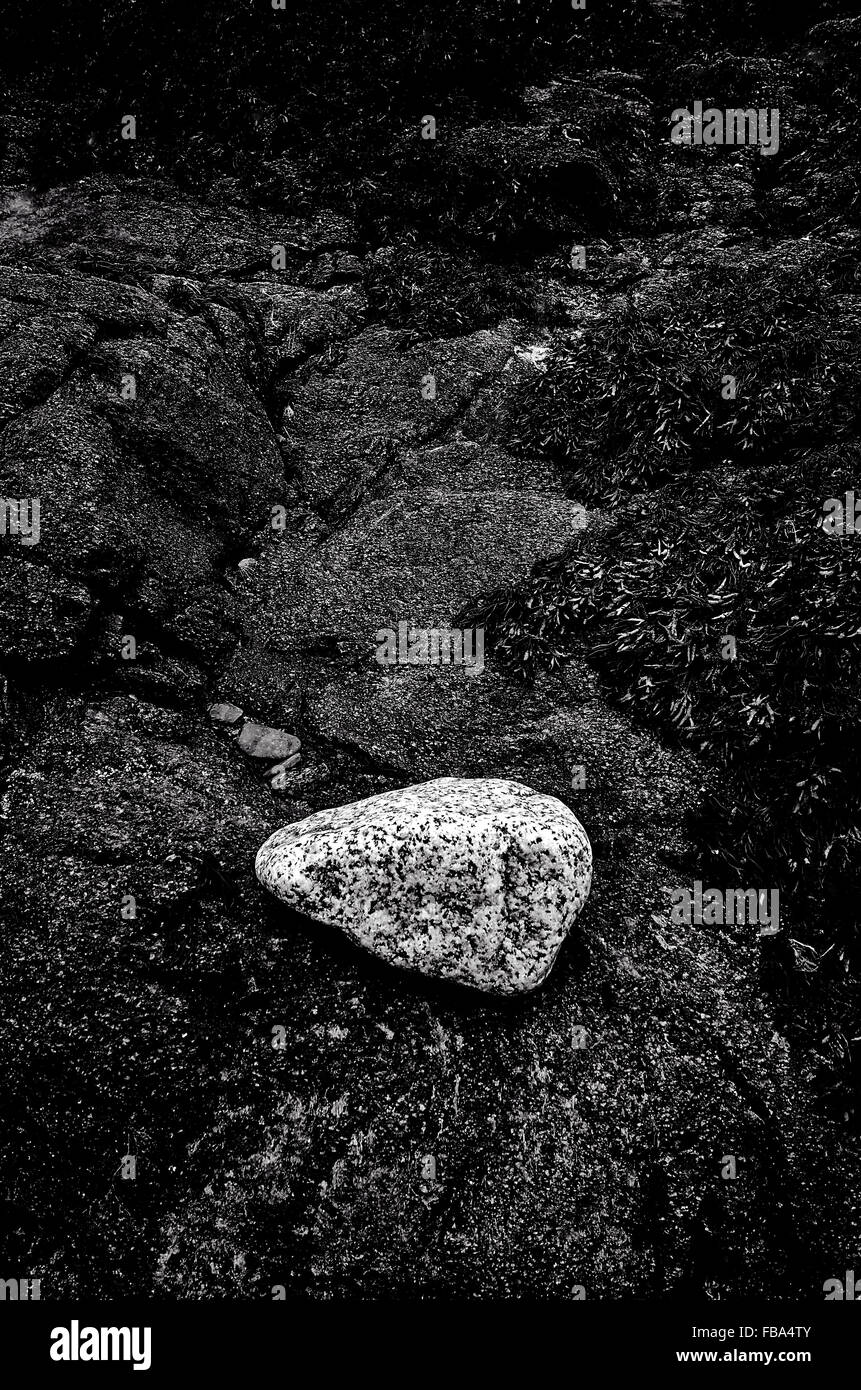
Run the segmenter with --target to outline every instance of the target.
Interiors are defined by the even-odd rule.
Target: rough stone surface
[[[553,322],[589,326],[621,301],[671,295],[678,273],[716,251],[749,264],[760,253],[743,225],[770,196],[754,185],[756,158],[694,160],[670,146],[662,156],[654,228],[590,243],[585,272],[568,270],[570,243],[582,239],[584,192],[599,220],[626,202],[649,145],[631,75],[603,75],[600,91],[564,82],[527,94],[515,122],[409,153],[426,194],[460,217],[439,169],[474,190],[471,236],[506,235],[532,201],[548,231],[568,216],[570,242],[533,260],[528,272],[557,317],[521,325],[483,311],[436,339],[366,316],[362,271],[379,247],[333,210],[262,212],[146,178],[100,177],[36,193],[17,143],[0,213],[0,495],[43,497],[41,544],[0,537],[0,706],[3,953],[0,962],[0,1186],[7,1272],[24,1269],[58,1297],[270,1298],[273,1284],[306,1298],[566,1298],[581,1284],[591,1299],[821,1295],[822,1279],[850,1266],[861,1239],[857,1139],[823,1113],[811,1056],[784,1040],[759,977],[765,943],[667,920],[672,886],[698,876],[686,814],[709,779],[704,767],[612,706],[584,659],[528,688],[489,664],[479,679],[450,668],[382,668],[356,649],[354,635],[382,613],[411,619],[517,577],[563,544],[572,530],[564,478],[551,463],[513,455],[503,413],[516,383],[537,369]],[[572,932],[543,988],[507,1001],[387,970],[338,932],[292,921],[249,871],[258,847],[284,823],[435,777],[511,778],[571,806],[591,840],[596,872],[582,931]],[[272,728],[296,729],[310,762],[277,795],[205,715],[213,699],[235,702]],[[134,1202],[105,1190],[131,1123],[149,1176]],[[801,161],[791,190],[806,195],[805,227],[823,218]],[[742,1182],[720,1180],[723,1154],[745,1155]],[[138,660],[121,660],[120,638],[139,624]],[[119,398],[118,376],[137,371],[137,401]],[[274,242],[288,249],[284,272],[267,268]],[[275,503],[288,512],[283,536],[268,524]],[[432,1154],[437,1177],[425,1182],[415,1158]],[[797,242],[776,240],[773,253],[789,264]],[[272,1026],[285,1027],[289,1046],[271,1049]],[[437,375],[435,400],[421,395],[426,374]],[[558,128],[534,142],[529,123]]]
[[[388,963],[497,994],[522,994],[542,984],[588,895],[591,882],[591,849],[583,828],[568,806],[521,784],[505,780],[443,778],[316,814],[275,833],[257,853],[256,871],[261,883],[290,907],[340,929]]]
[[[289,757],[297,752],[301,746],[301,740],[283,730],[269,728],[248,720],[241,729],[238,740],[238,746],[242,752],[252,758],[277,762]]]
[[[208,714],[214,722],[233,726],[241,717],[243,712],[241,708],[231,703],[216,703],[209,707]]]
[[[401,620],[425,629],[451,624],[461,606],[473,595],[525,579],[536,560],[561,552],[588,523],[585,508],[560,496],[527,491],[457,492],[400,488],[383,499],[367,503],[322,544],[307,536],[292,536],[271,547],[254,581],[260,605],[256,620],[258,638],[294,649],[307,644],[309,635],[337,634],[344,645],[372,660],[378,629],[396,629]]]
[[[418,444],[457,422],[484,385],[498,377],[513,353],[511,327],[414,345],[409,334],[374,325],[353,337],[334,366],[326,360],[314,364],[299,376],[290,394],[290,413],[284,427],[290,456],[300,473],[303,492],[311,504],[331,505],[337,497],[350,497],[378,474],[394,446]],[[389,451],[382,447],[384,439],[391,442]]]
[[[225,593],[219,579],[223,550],[249,538],[284,492],[283,470],[273,431],[258,397],[202,320],[177,314],[143,291],[91,277],[0,267],[0,323],[6,334],[0,358],[0,495],[42,498],[40,544],[16,550],[19,564],[42,567],[53,577],[67,611],[58,656],[76,636],[87,639],[87,656],[99,651],[106,608],[133,606],[149,628],[155,624],[210,663],[225,644]],[[45,578],[18,579],[15,590],[31,589],[43,625],[48,606],[41,596]],[[136,397],[121,396],[122,379],[135,377]],[[86,628],[73,616],[96,606]]]

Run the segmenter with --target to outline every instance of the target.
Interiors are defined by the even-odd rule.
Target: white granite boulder
[[[575,814],[559,800],[510,780],[441,778],[317,813],[273,833],[256,855],[256,872],[261,884],[292,909],[337,928],[388,963],[497,994],[511,995],[532,990],[545,979],[571,926],[588,896],[591,880],[591,848]]]

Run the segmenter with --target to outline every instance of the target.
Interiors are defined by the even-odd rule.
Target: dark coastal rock
[[[270,549],[253,580],[258,603],[255,619],[255,642],[288,647],[307,644],[308,634],[337,632],[342,643],[371,662],[379,629],[397,630],[402,620],[426,629],[451,625],[459,609],[473,595],[524,579],[537,560],[560,552],[583,530],[589,519],[584,507],[561,496],[524,490],[479,492],[401,486],[384,498],[367,502],[326,542],[291,537]]]
[[[364,484],[379,471],[381,437],[399,446],[418,444],[454,425],[484,384],[498,380],[515,347],[510,325],[461,337],[414,344],[406,333],[374,324],[353,337],[333,364],[324,358],[294,384],[284,435],[310,501],[319,504]]]
[[[17,666],[24,666],[37,662],[51,662],[79,651],[85,641],[92,608],[91,596],[85,587],[34,563],[25,561],[20,555],[0,557],[0,643],[6,661]]]
[[[374,243],[358,244],[356,227],[325,208],[303,215],[219,206],[167,182],[100,177],[6,201],[0,231],[0,493],[44,500],[40,546],[2,542],[0,620],[9,681],[1,791],[3,1113],[12,1141],[0,1155],[0,1187],[19,1193],[14,1268],[34,1271],[58,1297],[155,1291],[180,1298],[810,1296],[859,1244],[857,1155],[820,1111],[804,1049],[793,1052],[758,981],[761,944],[665,919],[672,886],[691,875],[689,811],[711,774],[676,745],[649,733],[613,704],[584,658],[530,687],[498,670],[386,666],[372,660],[376,626],[403,619],[429,624],[481,590],[516,583],[575,536],[577,512],[561,467],[514,448],[500,409],[522,374],[538,370],[553,326],[484,311],[418,335],[379,309],[370,325],[361,277]],[[415,913],[404,918],[413,961],[354,949],[363,914],[326,942],[315,925],[269,935],[261,918],[285,916],[249,873],[257,847],[279,835],[309,857],[302,825],[356,814],[374,792],[437,778],[525,782],[564,824],[583,822],[597,866],[583,931],[572,931],[543,987],[507,1002],[475,991],[450,998],[432,979],[381,968],[382,959],[413,966],[422,945]],[[655,158],[652,120],[627,74],[603,73],[593,93],[580,81],[526,92],[513,124],[502,119],[443,130],[434,150],[411,131],[406,157],[421,198],[404,197],[406,181],[387,189],[397,215],[450,218],[477,245],[543,237],[560,305],[582,327],[623,294],[638,303],[676,292],[672,275],[752,215],[754,159],[692,164],[672,152],[661,173],[658,224],[666,228],[644,248],[609,231],[649,182]],[[201,715],[225,689],[264,723],[245,724],[258,778]],[[142,1157],[143,1203],[104,1201],[107,1177],[131,1121]],[[504,980],[535,982],[554,947],[544,923],[499,968]],[[299,739],[281,730],[300,726],[327,763],[299,770]],[[285,534],[272,534],[270,508],[298,497]],[[812,224],[822,215],[815,183],[797,168]],[[584,275],[568,270],[571,240],[589,241]],[[410,842],[416,816],[373,824]],[[750,264],[764,252],[728,242],[723,255]],[[117,653],[140,619],[137,662]],[[118,399],[121,372],[136,373],[134,402]],[[271,243],[285,243],[286,269],[268,268]],[[722,1156],[738,1154],[740,1181],[726,1182]],[[332,861],[333,876],[359,868],[358,854]],[[103,660],[95,690],[85,667],[91,649]],[[349,835],[332,827],[317,837],[325,850]],[[429,1185],[416,1159],[431,1155],[436,1178]],[[267,1001],[251,1021],[238,1002]]]
[[[81,586],[97,597],[116,596],[191,649],[204,663],[216,660],[226,624],[200,620],[202,609],[212,613],[222,600],[220,578],[224,549],[251,537],[283,490],[283,469],[273,430],[259,401],[200,318],[185,318],[141,290],[90,277],[0,266],[0,323],[6,330],[0,378],[0,495],[42,498],[38,557],[28,556],[20,545],[13,558],[21,566],[37,558],[76,599]]]
[[[272,247],[283,246],[285,255],[284,279],[292,282],[319,258],[334,251],[350,251],[357,234],[351,220],[323,206],[307,216],[272,212],[201,198],[167,180],[150,179],[126,181],[97,174],[49,190],[13,219],[4,240],[7,254],[26,256],[36,253],[42,265],[80,268],[97,275],[108,272],[128,276],[154,273],[231,278],[249,277],[271,269]]]

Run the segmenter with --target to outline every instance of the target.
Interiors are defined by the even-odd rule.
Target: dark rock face
[[[629,78],[627,94],[577,80],[554,80],[544,88],[528,88],[523,94],[519,119],[475,125],[441,122],[432,142],[417,140],[414,128],[405,131],[393,158],[392,202],[398,196],[417,219],[432,220],[445,230],[455,223],[459,232],[481,246],[549,246],[575,236],[585,222],[593,233],[614,225],[623,207],[652,198],[653,154],[648,138],[649,107]],[[396,213],[383,192],[380,203],[388,214]]]
[[[305,496],[312,505],[332,504],[337,497],[354,497],[357,488],[366,487],[402,447],[428,442],[454,430],[484,385],[501,375],[514,352],[514,341],[504,326],[496,332],[482,331],[469,336],[411,345],[408,335],[374,325],[350,340],[334,365],[324,360],[303,373],[291,392],[284,428],[290,455],[299,470]]]
[[[516,580],[590,524],[550,463],[507,453],[500,422],[515,383],[540,368],[540,333],[513,320],[430,340],[370,318],[362,277],[373,251],[338,211],[283,217],[206,204],[163,182],[95,179],[8,207],[0,241],[0,493],[42,499],[40,543],[0,540],[4,747],[2,890],[6,1151],[0,1169],[10,1217],[9,1256],[59,1293],[112,1292],[268,1296],[273,1285],[319,1295],[568,1295],[810,1293],[819,1269],[839,1269],[859,1227],[845,1195],[858,1188],[852,1162],[814,1111],[801,1063],[782,1045],[756,987],[757,943],[741,935],[668,924],[669,891],[691,861],[685,811],[707,775],[689,755],[667,749],[609,705],[584,661],[528,687],[488,665],[479,678],[453,666],[380,664],[373,657],[378,628],[454,624],[465,601]],[[254,853],[278,826],[377,792],[445,776],[514,778],[567,803],[583,823],[596,853],[592,896],[545,989],[510,1009],[420,987],[278,912],[253,878]],[[453,179],[476,165],[498,173],[517,222],[522,170],[536,220],[576,164],[589,197],[625,198],[624,169],[599,163],[591,131],[601,102],[554,87],[527,96],[524,121],[500,140],[466,129],[447,154]],[[556,266],[556,293],[570,322],[586,321],[631,275],[664,282],[686,237],[667,234],[618,253],[607,277],[573,285]],[[206,714],[214,702],[302,738],[303,767],[272,791]],[[642,118],[636,83],[609,73],[605,85],[627,133],[622,149],[633,179]],[[142,1183],[107,1216],[99,1205],[124,1152],[137,1152]],[[481,241],[493,221],[488,180],[476,175],[469,235]],[[742,1181],[721,1179],[725,1156],[738,1156]],[[285,246],[284,270],[272,270],[272,246]]]
[[[4,428],[0,445],[0,486],[4,496],[42,499],[40,545],[16,553],[28,565],[12,590],[10,620],[15,624],[15,588],[33,588],[33,603],[46,622],[59,622],[39,600],[43,566],[57,576],[57,595],[89,593],[89,601],[76,597],[78,615],[95,620],[117,610],[148,633],[154,626],[207,664],[212,660],[212,619],[223,610],[222,555],[262,526],[283,492],[281,461],[270,424],[252,387],[231,365],[216,336],[199,317],[181,317],[140,289],[67,273],[33,273],[5,268],[0,269],[2,312],[10,331],[5,343]]]

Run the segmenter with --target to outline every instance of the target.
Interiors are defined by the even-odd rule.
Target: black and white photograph
[[[497,1342],[535,1306],[555,1310],[570,1345],[616,1345],[644,1372],[688,1362],[818,1363],[861,1289],[861,8],[854,0],[341,0],[1,0],[0,21],[0,1320],[4,1346],[21,1337],[29,1369],[62,1377],[97,1361],[162,1375],[158,1322],[207,1305],[228,1345],[248,1317],[274,1338],[315,1310],[334,1339],[347,1306],[414,1308],[443,1337],[445,1311],[504,1310]]]

